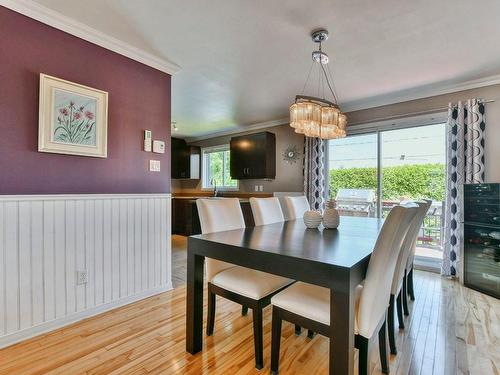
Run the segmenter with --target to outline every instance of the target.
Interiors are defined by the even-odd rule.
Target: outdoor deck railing
[[[424,222],[417,239],[417,245],[421,247],[426,247],[434,249],[441,249],[442,247],[444,238],[443,233],[444,224],[443,207],[444,202],[434,201],[433,202],[424,220]],[[399,204],[399,201],[382,201],[382,213],[383,217],[386,217],[388,213],[395,205]]]
[[[438,250],[442,249],[443,243],[443,231],[444,223],[443,208],[444,202],[434,201],[433,202],[424,220],[424,223],[419,233],[417,240],[417,246],[422,247],[429,248]],[[376,203],[373,203],[372,209],[366,211],[346,210],[340,210],[342,216],[375,216],[376,210]],[[391,209],[400,203],[399,201],[384,200],[382,203],[382,217],[386,217]]]

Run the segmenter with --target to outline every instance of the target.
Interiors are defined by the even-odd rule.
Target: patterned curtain
[[[447,126],[447,183],[445,209],[444,250],[442,274],[448,276],[456,276],[458,256],[461,248],[460,224],[463,220],[463,183],[484,183],[484,172],[485,168],[484,153],[485,113],[484,103],[477,99],[471,99],[464,103],[460,102],[456,105],[449,103]]]
[[[304,193],[310,204],[312,210],[323,211],[325,205],[326,187],[325,188],[327,168],[325,148],[328,146],[327,141],[315,138],[305,137],[304,162]]]

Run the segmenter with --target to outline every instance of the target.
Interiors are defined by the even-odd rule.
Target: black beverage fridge
[[[464,184],[464,284],[469,287],[480,291],[500,299],[500,184]]]

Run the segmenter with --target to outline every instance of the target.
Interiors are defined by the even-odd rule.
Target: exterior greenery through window
[[[417,199],[424,198],[436,201],[443,201],[445,197],[445,137],[444,128],[442,124],[414,128],[386,131],[381,133],[381,179],[382,193],[381,200],[398,201],[404,199]],[[355,189],[373,189],[376,193],[378,189],[377,176],[377,137],[375,133],[353,136],[338,140],[330,141],[330,160],[329,181],[330,197],[335,199],[340,188]]]
[[[230,158],[229,145],[215,147],[202,149],[202,155],[203,159],[202,164],[202,187],[206,189],[213,188],[214,181],[218,189],[238,189],[238,181],[230,178]]]
[[[331,199],[337,199],[340,214],[346,216],[386,216],[394,206],[403,200],[430,199],[432,203],[418,237],[418,246],[433,249],[441,249],[443,237],[443,204],[445,197],[445,180],[446,176],[445,153],[445,124],[437,124],[410,128],[406,128],[367,133],[329,141],[329,191]],[[342,188],[355,190],[344,190],[338,195]],[[378,175],[381,179],[379,184]],[[436,254],[430,256],[441,256]]]
[[[387,167],[382,167],[382,200],[398,200],[402,198],[411,199],[427,198],[437,201],[443,201],[445,196],[445,165],[438,163],[428,163],[430,164],[410,165]],[[331,169],[329,178],[330,196],[335,199],[339,188],[346,188],[377,189],[377,167],[372,168],[361,168]]]

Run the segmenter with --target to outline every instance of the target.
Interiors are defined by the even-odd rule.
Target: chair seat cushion
[[[292,283],[293,280],[259,271],[254,270],[243,267],[237,266],[218,273],[212,278],[211,283],[225,289],[252,299],[258,300],[265,297],[282,288]]]
[[[271,304],[295,314],[314,321],[322,323],[326,325],[330,325],[330,290],[326,288],[313,285],[301,282],[297,282],[279,293],[272,297]],[[356,289],[355,298],[355,304],[356,316],[363,286],[359,285]],[[355,332],[358,333],[357,324],[357,319],[355,319]]]

